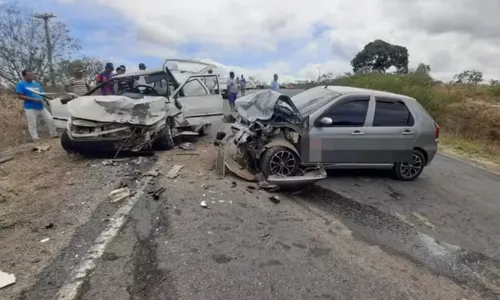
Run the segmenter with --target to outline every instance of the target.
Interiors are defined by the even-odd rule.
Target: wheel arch
[[[268,143],[264,146],[259,154],[259,159],[261,159],[262,155],[270,148],[278,146],[284,147],[289,149],[296,153],[300,160],[300,154],[296,148],[292,143],[287,140],[283,138],[277,138],[279,139],[275,139]]]
[[[427,165],[428,159],[428,153],[422,148],[418,147],[414,147],[414,150],[416,150],[422,153],[424,157],[425,160],[424,165],[425,166]]]

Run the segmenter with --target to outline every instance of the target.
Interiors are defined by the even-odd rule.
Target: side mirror
[[[317,123],[318,125],[322,126],[329,125],[333,124],[333,120],[331,118],[327,117],[324,117],[320,119]]]

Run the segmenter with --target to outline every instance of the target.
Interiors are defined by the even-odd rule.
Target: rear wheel
[[[271,147],[272,148],[267,149],[261,157],[260,166],[261,170],[266,177],[273,175],[282,176],[294,176],[298,172],[300,165],[300,159],[298,155],[291,149],[281,146]]]
[[[175,145],[172,134],[172,130],[170,125],[166,124],[164,128],[159,134],[154,144],[154,149],[157,150],[168,150],[172,149]]]
[[[68,133],[67,129],[65,129],[62,134],[61,137],[61,145],[64,150],[68,153],[74,153],[74,148],[71,140]]]
[[[199,133],[200,136],[205,136],[209,134],[211,128],[211,124],[207,124],[205,125],[204,125],[200,128]]]
[[[411,164],[407,162],[405,163],[401,162],[394,165],[393,170],[394,175],[397,180],[406,181],[410,181],[414,180],[419,177],[422,172],[424,168],[426,163],[424,154],[418,150],[414,150]]]

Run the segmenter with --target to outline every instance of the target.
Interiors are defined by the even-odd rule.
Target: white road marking
[[[57,295],[59,300],[72,300],[76,298],[82,285],[87,277],[92,273],[96,266],[96,262],[103,254],[107,246],[115,237],[125,222],[132,209],[144,193],[144,190],[151,178],[152,177],[146,177],[140,184],[135,195],[128,200],[124,205],[120,207],[110,219],[109,224],[106,228],[95,240],[77,267],[72,273],[69,280],[62,286]]]
[[[442,152],[437,152],[440,154],[444,156],[458,161],[480,169],[484,171],[486,171],[498,176],[500,176],[500,173],[499,173],[488,168],[480,165],[463,159],[458,157],[451,154],[446,153]]]

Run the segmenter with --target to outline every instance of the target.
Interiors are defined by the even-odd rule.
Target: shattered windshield
[[[291,98],[297,108],[302,116],[307,116],[327,103],[341,95],[341,94],[328,89],[322,88],[312,88],[296,95]]]

